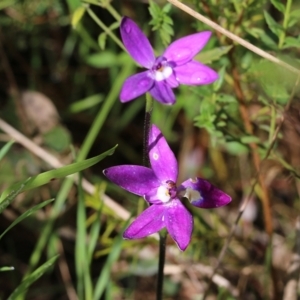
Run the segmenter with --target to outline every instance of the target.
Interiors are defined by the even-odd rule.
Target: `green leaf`
[[[69,132],[67,129],[60,125],[54,127],[54,128],[43,135],[44,140],[44,144],[50,148],[53,149],[57,152],[61,152],[67,149],[69,146],[71,142],[71,137]]]
[[[194,57],[194,59],[204,64],[207,64],[219,59],[224,55],[228,53],[233,46],[231,45],[229,46],[224,46],[212,49],[204,52],[200,52],[199,54]]]
[[[12,228],[20,222],[29,216],[33,213],[50,203],[54,201],[54,199],[50,199],[50,200],[45,201],[33,207],[25,212],[16,219],[15,219],[13,223],[9,224],[11,225],[6,228],[6,229],[0,236],[0,241],[4,235]]]
[[[152,15],[152,19],[149,23],[149,25],[152,25],[152,30],[155,31],[159,31],[159,34],[162,42],[164,46],[166,46],[170,43],[171,39],[171,37],[174,33],[173,27],[170,25],[174,25],[172,20],[168,14],[170,12],[171,6],[170,4],[166,4],[162,9],[153,1],[149,1],[149,10],[151,17]]]
[[[278,38],[283,31],[283,28],[276,22],[268,12],[264,10],[264,16],[270,30],[271,30]]]
[[[173,28],[168,24],[166,23],[163,23],[162,27],[163,31],[164,31],[169,34],[169,36],[175,35],[174,34]]]
[[[271,2],[276,9],[284,14],[285,10],[285,7],[281,0],[271,0]]]
[[[0,153],[0,159],[1,161],[6,154],[7,154],[14,142],[15,141],[10,141],[8,142],[1,148]]]
[[[299,22],[299,18],[297,17],[291,17],[291,15],[288,21],[287,28],[291,28],[292,27]]]
[[[87,64],[93,67],[100,68],[108,68],[114,66],[119,65],[119,63],[118,56],[111,51],[103,51],[98,53],[92,54],[86,57],[85,60]]]
[[[173,6],[169,3],[168,3],[163,7],[162,11],[166,13],[169,13],[172,7]]]
[[[79,0],[68,0],[65,2],[67,2],[69,9],[71,12],[75,11],[77,8],[81,6],[81,1]]]
[[[219,69],[218,75],[219,73],[219,77],[213,84],[213,90],[216,92],[220,89],[223,83],[225,75],[226,66],[224,64],[220,70]]]
[[[227,152],[233,155],[238,155],[245,154],[249,152],[249,148],[248,147],[244,145],[239,142],[235,141],[225,142],[224,147],[226,148]]]
[[[300,38],[298,37],[299,38],[290,37],[286,37],[285,40],[283,48],[284,49],[293,47],[300,48]]]
[[[227,94],[222,93],[218,93],[216,97],[217,102],[224,103],[228,103],[237,102],[236,98],[234,96]]]
[[[8,271],[12,271],[16,269],[12,266],[4,266],[6,267],[1,267],[0,270],[0,272]]]
[[[273,40],[273,39],[268,36],[265,32],[261,32],[260,37],[260,38],[264,44],[271,48],[271,49],[276,50],[278,49],[277,45]]]
[[[23,189],[29,180],[28,178],[27,181],[26,181],[14,190],[10,191],[8,195],[2,200],[0,202],[0,215],[8,205],[14,200],[17,195],[23,191]],[[0,198],[0,200],[5,192],[6,191],[4,191]]]
[[[152,17],[155,18],[156,18],[160,16],[160,12],[161,12],[160,8],[155,2],[151,1],[149,1],[149,11]]]
[[[14,300],[19,296],[23,294],[28,288],[28,287],[43,275],[54,263],[57,260],[58,256],[58,255],[51,258],[46,262],[38,268],[23,280],[21,283],[13,292],[8,298],[7,300]]]
[[[103,95],[101,94],[95,94],[73,103],[69,106],[69,112],[72,113],[78,113],[85,110],[89,109],[95,106],[101,102],[102,102],[103,98]]]
[[[106,45],[107,35],[104,31],[103,33],[101,33],[98,37],[98,43],[101,50],[104,50]]]
[[[73,14],[72,17],[71,23],[73,28],[76,29],[77,26],[80,21],[84,15],[85,11],[86,11],[85,7],[81,6],[77,8],[76,9]]]
[[[254,27],[246,27],[245,29],[248,33],[256,38],[259,38],[263,33],[264,35],[264,30],[260,28]]]
[[[255,143],[259,143],[260,141],[261,140],[257,137],[255,136],[245,136],[241,138],[241,143],[246,144]]]
[[[6,200],[5,198],[8,194],[12,193],[17,195],[19,193],[23,191],[32,189],[38,187],[47,183],[54,179],[63,178],[70,175],[78,172],[88,168],[97,163],[109,155],[112,155],[117,146],[116,146],[105,152],[95,157],[82,161],[78,162],[56,169],[45,172],[30,178],[23,182],[15,184],[11,187],[4,190],[0,198],[0,205],[2,205],[2,201]]]
[[[300,14],[300,9],[295,9],[291,11],[290,14],[287,27],[289,28],[293,26],[299,22],[300,22],[299,18]]]

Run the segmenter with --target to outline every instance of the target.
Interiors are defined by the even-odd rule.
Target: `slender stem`
[[[157,282],[156,299],[158,300],[162,300],[163,298],[163,288],[164,272],[165,258],[166,248],[166,244],[167,232],[164,228],[159,234],[160,239],[159,242],[159,260],[158,271]]]
[[[151,118],[153,107],[153,100],[150,94],[148,92],[146,95],[146,107],[145,111],[144,128],[144,132],[143,151],[143,164],[146,166],[150,166],[149,156],[148,151],[149,153],[148,144],[149,134],[151,123]]]
[[[116,21],[120,22],[122,18],[122,17],[114,8],[110,3],[109,1],[101,1],[104,3],[99,2],[96,0],[83,0],[84,3],[86,3],[98,6],[103,8],[109,11],[112,16],[116,19]]]
[[[111,30],[111,29],[106,26],[94,13],[90,8],[87,8],[87,11],[88,13],[91,17],[104,31],[108,35],[113,39],[120,48],[126,52],[128,52],[127,51],[124,46],[120,40]]]
[[[128,62],[127,64],[123,66],[117,77],[114,82],[113,86],[104,101],[103,105],[99,111],[88,133],[85,138],[84,142],[78,155],[77,160],[80,161],[86,158],[91,148],[97,137],[102,126],[115,102],[118,97],[121,87],[126,78],[131,74],[133,66],[132,62]]]
[[[109,2],[105,7],[116,20],[120,22],[122,17],[120,15],[114,8],[112,5],[111,6]]]

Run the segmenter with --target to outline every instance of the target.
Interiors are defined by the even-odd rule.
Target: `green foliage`
[[[28,210],[17,218],[14,222],[12,222],[0,236],[0,240],[8,231],[20,222],[29,216],[45,206],[46,205],[54,201],[54,199],[49,199],[51,200],[45,201],[35,206]]]
[[[73,282],[63,282],[80,299],[127,299],[140,296],[140,276],[144,275],[151,288],[142,292],[154,297],[152,278],[157,257],[157,241],[152,238],[122,242],[122,232],[126,225],[116,211],[104,205],[107,199],[118,202],[134,216],[145,208],[144,200],[130,195],[104,180],[100,172],[104,167],[120,164],[140,164],[142,160],[142,132],[145,101],[141,98],[125,104],[119,103],[119,95],[123,82],[136,71],[133,61],[125,51],[118,31],[122,12],[146,28],[149,23],[153,31],[149,37],[156,53],[171,42],[173,36],[179,37],[211,28],[163,1],[137,2],[101,0],[67,0],[65,4],[56,0],[30,1],[3,0],[0,5],[1,41],[13,79],[7,76],[5,64],[1,70],[3,95],[0,114],[20,132],[24,130],[21,115],[14,105],[10,84],[16,82],[16,91],[23,89],[40,90],[49,96],[57,108],[60,116],[57,126],[45,134],[40,132],[24,133],[39,147],[44,147],[61,161],[68,161],[73,154],[70,149],[78,149],[77,162],[56,170],[45,171],[50,167],[17,142],[13,142],[1,131],[0,176],[2,192],[0,203],[1,217],[15,216],[1,232],[1,245],[5,266],[0,268],[3,277],[3,282],[12,281],[10,275],[23,279],[10,297],[20,299],[43,298],[46,286],[52,285],[48,297],[65,298],[66,293],[60,279],[55,279],[53,268],[57,254],[61,253],[60,266],[67,266]],[[169,254],[179,282],[189,283],[183,268],[195,267],[192,274],[201,282],[197,269],[199,262],[212,273],[211,261],[216,261],[236,215],[236,209],[255,181],[256,168],[253,159],[255,145],[260,159],[264,157],[272,144],[277,127],[284,117],[283,129],[275,138],[270,157],[265,163],[262,175],[267,181],[271,199],[272,216],[276,218],[274,229],[277,233],[273,238],[282,238],[276,247],[284,246],[287,257],[292,257],[294,222],[300,210],[297,191],[300,169],[298,157],[299,105],[293,98],[300,98],[300,89],[294,74],[246,49],[213,30],[209,43],[194,59],[218,71],[219,79],[211,85],[197,86],[181,86],[174,90],[177,101],[174,106],[164,106],[155,102],[151,121],[160,127],[179,160],[180,176],[187,177],[195,175],[210,179],[234,198],[232,206],[218,212],[193,209],[195,225],[191,244],[185,253],[179,253],[172,242],[168,240]],[[299,69],[299,3],[290,0],[202,1],[182,1],[220,26]],[[254,265],[246,275],[259,283],[251,286],[246,282],[242,297],[266,299],[270,296],[271,275],[261,269],[269,268],[272,256],[268,249],[266,264],[262,264],[264,252],[256,249],[257,239],[265,236],[264,220],[265,212],[260,204],[261,188],[257,185],[252,198],[258,211],[255,222],[243,219],[238,223],[239,239],[234,238],[225,256],[222,273],[230,288],[219,288],[211,291],[217,299],[233,299],[235,280],[245,266]],[[185,289],[171,275],[166,283],[166,296],[182,299]],[[12,244],[17,244],[20,234],[31,233],[26,249],[29,256],[27,265],[19,251]],[[84,174],[85,179],[78,175],[78,186],[70,175],[90,167],[103,159],[107,159]],[[100,153],[116,144],[120,145],[113,157],[107,157],[114,152],[115,147],[99,156],[86,160],[89,153]],[[87,179],[95,189],[93,196],[83,192]],[[8,286],[5,296],[0,292],[0,298],[6,299],[12,291]],[[18,261],[22,261],[22,268],[8,267]],[[285,283],[279,278],[277,284],[281,292]],[[42,274],[45,279],[31,286]],[[14,233],[11,229],[17,225],[21,229]],[[61,182],[53,179],[67,177]],[[247,123],[253,128],[250,133]]]
[[[173,22],[173,21],[169,15],[171,8],[171,4],[167,3],[163,8],[160,8],[159,5],[154,2],[155,1],[150,0],[149,3],[149,10],[150,14],[152,17],[152,19],[149,24],[152,25],[152,30],[154,31],[158,31],[162,42],[164,46],[166,46],[171,43],[171,38],[174,34],[173,27],[172,28]]]
[[[14,143],[14,141],[9,141],[11,142],[8,142],[1,148],[0,153],[0,162],[4,156],[8,153],[11,147]]]
[[[51,258],[39,267],[32,273],[21,282],[21,283],[8,298],[8,300],[12,300],[16,299],[23,294],[27,290],[29,286],[41,277],[44,273],[50,269],[57,259],[58,257],[58,255]]]
[[[55,126],[52,130],[44,134],[44,137],[43,135],[45,145],[52,149],[53,149],[58,152],[62,152],[68,148],[71,142],[71,140],[70,133],[62,126]]]

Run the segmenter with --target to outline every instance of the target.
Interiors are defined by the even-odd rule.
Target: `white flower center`
[[[192,203],[194,201],[198,200],[202,198],[200,193],[197,191],[190,188],[188,188],[185,190],[185,194],[182,196],[188,199]]]
[[[171,198],[169,191],[166,187],[162,186],[160,186],[157,190],[157,195],[158,199],[162,201],[164,203],[168,202]]]
[[[173,72],[172,68],[169,66],[161,66],[161,68],[154,71],[154,79],[157,81],[161,81],[166,79],[170,77],[170,76]]]

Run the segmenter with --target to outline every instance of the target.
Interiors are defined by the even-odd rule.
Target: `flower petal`
[[[157,178],[152,170],[148,168],[142,166],[128,165],[122,165],[108,168],[103,171],[104,175],[110,180],[124,189],[132,193],[136,194],[140,196],[144,196],[148,192],[153,189],[157,188],[161,184]]]
[[[215,208],[226,205],[231,202],[231,197],[222,191],[217,188],[207,181],[203,179],[197,177],[194,179],[189,179],[184,182],[179,186],[178,191],[185,191],[184,197],[188,198],[191,204],[199,208]]]
[[[120,94],[120,99],[122,103],[127,102],[134,99],[147,92],[153,86],[154,82],[152,78],[148,76],[148,71],[146,71],[131,76],[126,79],[122,87]]]
[[[154,98],[158,101],[164,104],[171,105],[172,105],[175,103],[176,99],[174,94],[171,88],[165,80],[158,82],[156,80],[153,86],[149,91],[153,98]]]
[[[125,231],[123,234],[123,238],[128,239],[140,239],[157,232],[165,227],[165,213],[166,209],[164,205],[152,205],[142,212]]]
[[[177,88],[179,86],[179,82],[178,82],[174,73],[174,70],[173,72],[166,80],[167,84],[172,88]]]
[[[193,85],[198,85],[209,84],[217,80],[219,76],[217,75],[219,74],[209,67],[195,61],[191,61],[185,64],[185,65],[174,68],[174,72],[177,80],[178,80],[180,84]]]
[[[193,218],[189,211],[186,209],[179,199],[173,199],[170,203],[167,212],[165,213],[166,223],[166,227],[169,233],[176,243],[181,251],[184,251],[187,247],[189,245],[192,233],[193,227]]]
[[[157,126],[152,125],[149,134],[148,147],[149,153],[149,157],[152,169],[158,179],[164,182],[168,180],[172,180],[176,184],[178,173],[178,166],[177,161],[174,154],[170,148],[161,132]]]
[[[134,21],[127,17],[123,17],[120,27],[120,31],[123,43],[126,48],[133,59],[145,68],[150,69],[153,65],[155,61],[155,58],[151,44],[147,38]]]
[[[205,45],[208,41],[211,35],[211,32],[207,31],[202,32],[186,36],[175,41],[168,46],[163,55],[167,60],[175,62],[177,66],[183,65],[192,59]]]

